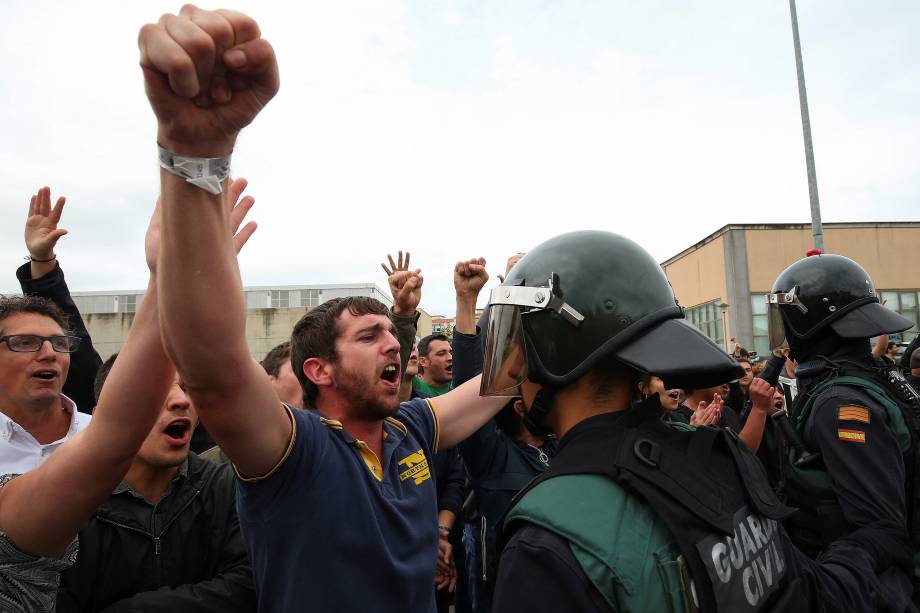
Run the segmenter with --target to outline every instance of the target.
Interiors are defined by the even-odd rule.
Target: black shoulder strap
[[[680,430],[665,424],[658,417],[661,408],[642,404],[619,415],[597,416],[581,423],[564,437],[548,472],[536,478],[514,498],[511,508],[532,489],[546,480],[569,474],[604,474],[645,501],[668,527],[684,555],[693,576],[698,577],[697,588],[702,610],[714,610],[715,598],[711,584],[701,582],[708,576],[696,545],[709,534],[731,536],[735,530],[734,516],[744,507],[771,519],[782,520],[795,512],[776,498],[758,461],[732,433],[720,428],[700,428],[693,431]],[[511,535],[504,530],[501,540],[505,542]],[[657,394],[649,400],[657,405]]]

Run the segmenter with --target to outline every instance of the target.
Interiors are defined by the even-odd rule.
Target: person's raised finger
[[[249,221],[233,238],[233,242],[236,253],[239,253],[242,248],[248,241],[257,229],[257,223],[254,221]]]
[[[49,233],[47,240],[53,247],[60,238],[69,232],[65,229],[57,229]]]
[[[231,179],[226,196],[232,207],[238,202],[242,194],[248,186],[248,180],[242,177]]]
[[[399,268],[393,258],[391,254],[387,254],[387,257],[390,265],[390,269],[393,271],[389,274],[392,274],[392,272],[396,272]]]
[[[50,217],[51,222],[56,225],[60,221],[65,203],[66,203],[66,197],[61,196],[58,199],[54,207],[51,212]]]
[[[45,186],[40,189],[38,195],[39,196],[38,201],[39,202],[38,209],[40,216],[47,217],[50,213],[51,209],[50,200],[51,199],[50,192],[50,187]]]
[[[31,195],[28,216],[31,217],[37,214],[36,212],[37,204],[36,206],[37,199],[37,195]]]
[[[255,203],[254,197],[250,196],[246,196],[238,202],[231,212],[230,217],[232,232],[236,233],[245,218]]]
[[[193,96],[209,92],[210,80],[215,67],[216,49],[214,41],[208,33],[188,18],[166,14],[160,20],[173,40],[182,47],[194,64],[197,77],[197,82],[199,89]]]
[[[409,271],[410,259],[410,252],[406,251],[405,253],[404,268]]]

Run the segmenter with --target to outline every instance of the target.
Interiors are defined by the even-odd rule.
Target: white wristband
[[[231,156],[212,158],[201,158],[177,155],[163,148],[158,145],[159,161],[161,167],[171,173],[184,178],[190,183],[212,194],[218,194],[222,193],[221,182],[229,176]]]

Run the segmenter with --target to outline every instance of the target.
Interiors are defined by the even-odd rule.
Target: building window
[[[771,349],[769,346],[766,294],[752,294],[751,297],[752,322],[753,326],[753,340],[754,344],[753,349],[759,356],[769,356]]]
[[[136,312],[137,304],[137,295],[132,294],[130,295],[122,295],[116,296],[116,312]]]
[[[270,290],[270,304],[271,308],[289,308],[289,290]]]
[[[889,335],[889,340],[897,342],[909,342],[918,336],[918,323],[920,323],[920,317],[918,317],[918,303],[920,303],[920,290],[912,289],[910,290],[883,290],[879,292],[880,299],[885,302],[886,307],[898,312],[903,316],[913,322],[913,328],[901,333]]]
[[[720,300],[716,300],[711,302],[685,309],[685,315],[688,321],[709,337],[718,345],[724,349],[725,344],[723,320],[723,315],[720,306]]]
[[[313,308],[317,306],[321,303],[321,290],[315,289],[305,289],[301,291],[301,306],[309,308]]]

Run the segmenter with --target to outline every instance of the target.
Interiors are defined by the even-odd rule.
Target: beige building
[[[768,353],[764,295],[772,289],[772,284],[782,270],[805,255],[813,245],[811,226],[807,224],[764,224],[760,225],[727,225],[662,263],[680,304],[685,308],[687,318],[718,344],[731,350],[730,338],[735,337],[740,344],[761,354]],[[915,322],[915,326],[896,340],[910,340],[918,335],[918,306],[920,299],[920,222],[868,222],[864,223],[824,223],[825,252],[851,257],[868,271],[887,307],[894,309]]]
[[[294,325],[309,309],[335,297],[354,296],[366,296],[376,298],[388,306],[392,306],[392,299],[373,283],[367,284],[352,284],[258,287],[244,287],[247,305],[246,332],[250,353],[259,361],[271,348],[289,339]],[[120,292],[73,292],[73,298],[80,311],[97,351],[103,359],[120,350],[134,318],[134,312],[143,295],[143,291],[124,291]],[[432,333],[431,315],[420,309],[421,314],[418,324],[418,335],[423,336]]]

